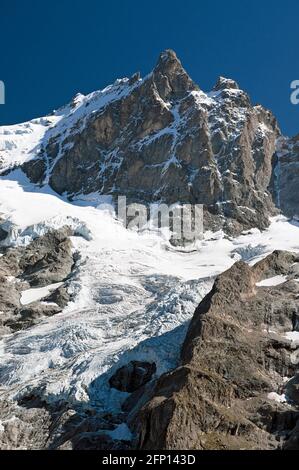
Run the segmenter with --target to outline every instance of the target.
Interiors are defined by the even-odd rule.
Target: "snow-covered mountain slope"
[[[0,162],[1,168],[4,172],[8,171],[16,166],[21,165],[27,161],[35,157],[39,150],[48,127],[58,122],[53,115],[47,119],[43,118],[39,119],[35,119],[29,122],[17,125],[0,127]]]
[[[71,279],[68,288],[74,295],[74,300],[59,314],[43,321],[27,330],[8,335],[1,340],[0,369],[2,399],[21,397],[36,389],[44,401],[58,402],[63,399],[75,403],[91,404],[105,410],[116,410],[127,394],[110,389],[108,380],[115,369],[133,359],[153,361],[157,364],[157,375],[176,366],[187,325],[198,303],[211,288],[214,277],[229,267],[239,258],[254,262],[276,249],[285,249],[299,252],[299,226],[281,217],[274,219],[269,229],[263,232],[256,229],[235,239],[229,239],[222,233],[206,233],[204,240],[197,242],[197,246],[185,253],[172,247],[164,237],[150,233],[139,234],[127,230],[116,220],[111,212],[88,204],[78,205],[72,204],[47,190],[39,192],[19,170],[0,180],[0,212],[15,228],[13,243],[28,243],[31,237],[40,234],[53,227],[58,228],[72,223],[86,228],[79,237],[72,237],[73,248],[80,253],[80,262],[75,274]],[[30,227],[25,240],[22,233],[26,227]]]
[[[70,103],[54,111],[51,115],[20,124],[0,127],[0,168],[2,173],[8,172],[25,163],[36,158],[50,144],[53,139],[57,140],[60,136],[64,140],[73,134],[80,132],[86,125],[86,121],[95,113],[105,108],[107,105],[123,98],[131,92],[134,87],[129,85],[129,79],[116,80],[114,85],[109,86],[104,89],[85,96],[79,93],[73,99]],[[51,172],[51,166],[47,169]],[[67,145],[64,150],[69,147]]]

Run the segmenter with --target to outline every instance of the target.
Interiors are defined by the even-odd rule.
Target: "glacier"
[[[98,207],[98,200],[93,198],[71,203],[48,188],[36,189],[20,170],[0,178],[0,215],[14,227],[13,244],[24,244],[48,230],[70,224],[78,228],[77,236],[72,237],[73,249],[80,254],[77,269],[68,283],[68,289],[72,291],[73,299],[60,314],[47,318],[29,329],[4,336],[0,342],[0,399],[17,400],[33,391],[37,391],[45,402],[54,403],[63,400],[76,405],[94,407],[100,410],[116,412],[128,394],[110,388],[108,380],[116,369],[132,360],[154,361],[157,366],[157,376],[177,366],[180,349],[189,322],[198,303],[210,290],[217,275],[230,267],[236,260],[243,259],[252,264],[276,249],[282,249],[299,252],[299,224],[282,216],[273,217],[270,228],[262,232],[257,229],[250,230],[235,238],[228,237],[223,232],[205,233],[204,239],[196,242],[192,249],[183,251],[172,246],[164,235],[148,231],[140,234],[126,229],[105,206]]]

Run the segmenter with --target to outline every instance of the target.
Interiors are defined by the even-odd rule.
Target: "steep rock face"
[[[288,339],[285,333],[297,329],[299,288],[296,268],[299,259],[291,253],[276,252],[252,268],[242,262],[238,262],[229,270],[218,277],[212,290],[199,305],[191,322],[181,353],[181,365],[175,370],[160,377],[147,403],[137,415],[131,417],[131,421],[139,433],[139,447],[146,449],[267,449],[282,446],[290,448],[298,445],[298,426],[299,412],[297,394],[298,380],[295,376],[299,360],[299,342]],[[280,285],[268,287],[258,287],[257,282],[272,275],[281,275],[286,274]]]
[[[111,87],[86,97],[76,96],[60,122],[49,128],[37,156],[23,165],[23,169],[33,182],[41,184],[49,183],[52,188],[60,194],[67,193],[70,198],[82,193],[98,192],[102,194],[125,195],[130,201],[145,202],[163,201],[169,204],[177,202],[205,204],[205,228],[218,229],[223,227],[230,232],[238,232],[244,228],[258,227],[265,228],[268,224],[268,216],[274,213],[274,208],[268,188],[272,172],[272,159],[279,130],[272,114],[260,106],[252,106],[248,97],[234,81],[220,77],[211,93],[203,93],[187,74],[173,51],[163,52],[153,72],[142,80],[137,73],[132,78],[118,81]]]
[[[283,213],[290,217],[299,217],[299,193],[298,189],[299,179],[299,134],[297,136],[291,139],[280,139],[278,143],[278,147],[274,162],[273,183],[273,192],[276,205],[280,208]]]

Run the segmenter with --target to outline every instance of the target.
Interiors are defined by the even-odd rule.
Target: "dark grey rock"
[[[271,184],[271,188],[274,198],[276,204],[284,214],[290,217],[295,217],[299,218],[299,193],[298,189],[299,177],[299,134],[295,137],[290,139],[285,138],[280,139],[277,151],[273,163],[273,175]]]
[[[299,374],[296,374],[286,385],[286,393],[288,398],[294,403],[298,405],[299,405]]]
[[[62,286],[52,292],[45,300],[48,302],[52,303],[52,302],[57,304],[58,306],[62,308],[66,307],[69,302],[71,297],[66,286]]]
[[[121,391],[130,393],[134,392],[151,380],[156,371],[156,367],[155,363],[151,363],[135,361],[131,361],[128,365],[124,366],[117,370],[115,374],[110,378],[109,382],[111,387]]]
[[[20,257],[19,266],[22,272],[22,276],[31,286],[38,287],[42,287],[47,285],[57,283],[66,280],[72,270],[74,263],[72,251],[72,245],[69,239],[70,229],[64,229],[57,231],[50,231],[42,237],[36,239],[28,246]]]
[[[64,285],[52,292],[49,297],[25,306],[20,304],[21,292],[32,287],[42,287],[67,280],[71,274],[75,263],[75,256],[72,251],[72,245],[69,237],[72,233],[69,227],[54,231],[50,231],[43,236],[35,239],[28,246],[5,249],[0,259],[0,309],[2,313],[0,317],[0,335],[32,326],[43,318],[57,314],[65,307],[70,299],[66,286]]]

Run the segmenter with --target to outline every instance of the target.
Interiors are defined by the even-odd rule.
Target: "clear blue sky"
[[[87,93],[103,87],[119,77],[132,75],[137,69],[144,75],[152,69],[160,52],[168,47],[175,50],[192,78],[206,91],[210,90],[220,74],[237,80],[242,88],[249,92],[253,102],[263,104],[275,113],[283,132],[290,135],[299,133],[299,106],[290,104],[290,82],[299,78],[299,0],[286,0],[282,2],[249,0],[202,1],[194,0],[115,0],[111,1],[91,0],[1,0],[0,11],[0,42],[1,46],[0,79],[6,84],[6,105],[0,106],[0,125],[19,122],[43,115],[67,102],[78,92]]]

